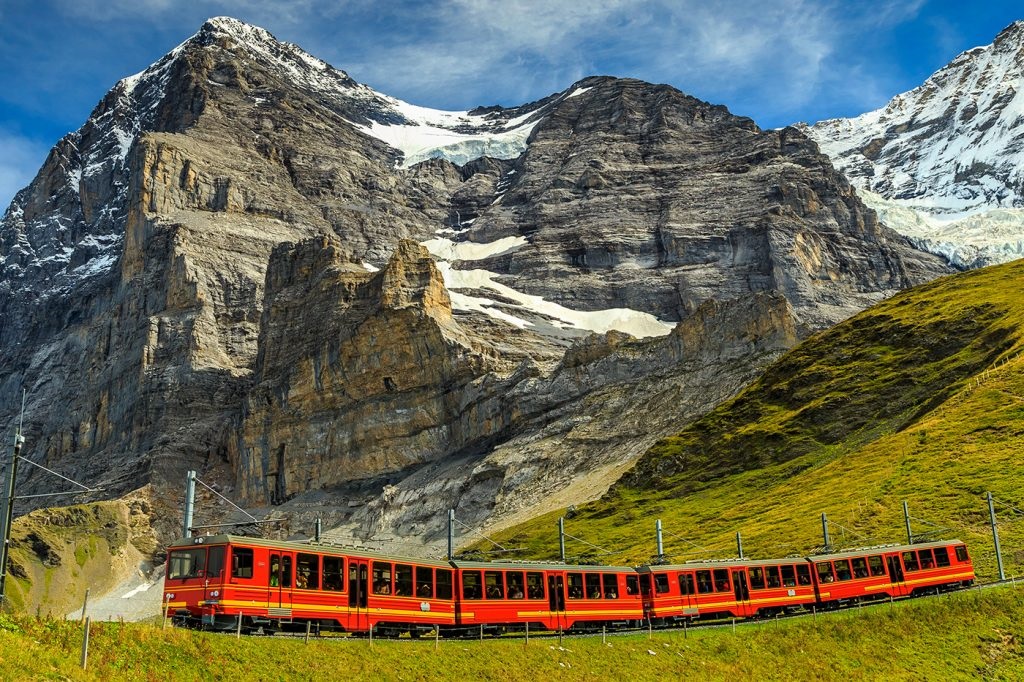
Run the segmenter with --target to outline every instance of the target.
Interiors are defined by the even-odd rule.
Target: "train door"
[[[270,555],[270,560],[268,580],[269,584],[268,601],[268,615],[280,618],[291,618],[293,579],[294,581],[294,557],[291,553],[272,551]]]
[[[349,563],[348,586],[349,623],[347,627],[350,631],[361,631],[369,628],[368,614],[369,572],[368,561],[364,559],[351,559]]]
[[[552,613],[552,626],[557,629],[564,629],[566,625],[565,602],[565,591],[564,574],[558,573],[548,573],[548,588],[549,608]]]
[[[893,585],[892,596],[902,596],[906,594],[905,578],[903,569],[900,558],[898,554],[886,555],[886,563],[890,580]]]
[[[750,600],[749,587],[745,570],[738,570],[734,569],[732,572],[732,580],[734,591],[734,595],[737,605],[733,615],[740,616],[744,616],[752,615]]]

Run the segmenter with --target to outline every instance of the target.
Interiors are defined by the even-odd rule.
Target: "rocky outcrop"
[[[440,275],[425,249],[410,241],[401,241],[384,270],[372,274],[344,259],[338,241],[324,238],[276,249],[268,273],[254,389],[246,401],[235,469],[244,499],[254,503],[280,503],[304,491],[399,471],[467,447],[475,435],[501,431],[501,424],[481,424],[474,430],[462,428],[476,380],[503,365],[496,350],[469,337],[452,318],[450,302]]]

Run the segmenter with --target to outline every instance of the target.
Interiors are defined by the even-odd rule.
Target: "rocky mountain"
[[[862,196],[887,225],[909,236],[920,247],[942,255],[959,267],[972,267],[1015,259],[1024,255],[1024,38],[1024,21],[1018,21],[1003,30],[990,45],[968,50],[928,78],[923,85],[893,98],[885,107],[851,119],[831,119],[803,129],[858,188],[871,191]]]
[[[158,495],[173,500],[189,468],[241,502],[299,522],[314,512],[326,515],[339,537],[440,536],[445,510],[453,506],[468,523],[489,524],[599,495],[649,444],[731,395],[797,340],[905,287],[949,271],[943,263],[881,225],[812,141],[796,129],[761,131],[752,122],[665,86],[595,76],[531,105],[447,113],[413,106],[374,91],[264,30],[218,17],[141,74],[119,81],[80,129],[58,142],[32,184],[17,194],[0,227],[0,422],[10,427],[27,389],[26,456],[118,495],[152,482]],[[33,468],[18,485],[26,491],[42,491],[49,481]],[[160,533],[176,533],[173,515],[159,516]],[[221,514],[212,497],[206,513]]]

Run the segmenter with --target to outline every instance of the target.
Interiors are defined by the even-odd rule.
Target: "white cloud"
[[[45,160],[49,147],[37,142],[0,129],[0,217],[4,213],[17,191],[29,184]]]

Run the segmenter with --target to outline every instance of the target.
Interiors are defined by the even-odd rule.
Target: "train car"
[[[644,616],[637,574],[632,568],[605,566],[571,566],[560,564],[526,563],[502,563],[455,561],[451,564],[456,567],[458,588],[457,623],[464,632],[482,627],[488,632],[495,633],[533,628],[551,630],[576,630],[640,623]]]
[[[454,569],[444,562],[381,555],[329,546],[220,535],[184,539],[170,546],[164,592],[165,607],[180,624],[213,629],[232,629],[241,625],[247,632],[260,627],[267,631],[301,629],[309,623],[321,628],[365,634],[372,628],[384,634],[397,635],[407,631],[414,636],[438,626],[450,626],[455,624]]]
[[[834,606],[866,600],[912,596],[930,591],[953,589],[973,584],[975,577],[973,566],[964,543],[958,540],[908,545],[898,545],[868,548],[847,552],[807,557],[812,566],[819,603],[824,606]]]
[[[653,623],[668,624],[701,618],[766,616],[815,604],[816,595],[809,565],[804,557],[775,560],[696,561],[677,565],[652,565],[639,568],[646,612]]]

